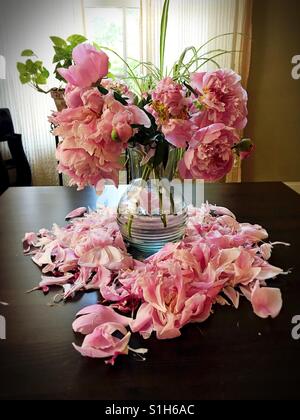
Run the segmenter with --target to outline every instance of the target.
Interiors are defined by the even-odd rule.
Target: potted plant
[[[83,35],[75,34],[68,37],[66,40],[57,36],[51,36],[50,38],[53,44],[53,48],[54,52],[53,56],[54,72],[55,77],[59,85],[48,90],[44,88],[48,83],[50,72],[32,49],[27,49],[22,51],[21,55],[26,61],[17,63],[17,68],[19,72],[19,77],[22,84],[28,84],[39,92],[46,94],[50,93],[55,102],[58,112],[67,107],[64,100],[64,88],[65,80],[58,71],[59,68],[68,68],[72,63],[72,53],[74,48],[87,40]]]

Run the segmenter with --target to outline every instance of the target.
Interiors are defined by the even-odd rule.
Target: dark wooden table
[[[0,301],[8,302],[10,306],[0,306],[0,315],[5,316],[7,323],[7,340],[0,340],[0,399],[152,399],[291,399],[300,397],[300,342],[292,339],[292,318],[300,313],[300,197],[281,183],[239,184],[237,185],[207,185],[204,197],[211,202],[228,207],[237,215],[239,220],[262,224],[270,233],[270,239],[291,242],[291,247],[275,247],[271,262],[285,269],[293,268],[292,274],[278,278],[273,284],[281,287],[285,306],[277,319],[261,320],[254,315],[249,303],[243,300],[238,311],[230,307],[218,307],[212,317],[204,324],[187,326],[182,332],[182,337],[171,341],[140,340],[139,344],[150,348],[146,363],[138,362],[130,357],[120,358],[115,367],[106,366],[102,360],[84,359],[70,346],[75,337],[70,326],[78,310],[97,301],[97,292],[82,295],[76,302],[54,307],[47,306],[52,295],[44,296],[40,291],[26,296],[25,291],[35,286],[40,279],[40,271],[29,258],[22,255],[21,239],[25,232],[36,231],[42,227],[50,228],[53,222],[64,225],[64,216],[74,208],[84,205],[95,206],[96,197],[91,189],[79,193],[72,189],[62,188],[29,188],[9,189],[0,199]]]

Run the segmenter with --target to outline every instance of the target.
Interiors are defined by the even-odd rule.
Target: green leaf
[[[41,75],[47,79],[50,75],[49,71],[44,67],[43,66],[41,73]]]
[[[114,93],[114,98],[123,105],[127,106],[128,104],[125,98],[122,97],[119,93],[115,92]]]
[[[240,143],[236,144],[234,148],[239,152],[247,152],[251,150],[253,146],[253,143],[251,139],[247,138],[240,140]]]
[[[35,80],[36,84],[41,85],[45,85],[47,82],[47,78],[46,78],[41,74],[39,75],[35,78]]]
[[[18,62],[17,64],[17,68],[20,74],[25,73],[26,71],[26,65],[24,63]]]
[[[169,4],[169,0],[165,0],[164,2],[162,16],[161,20],[160,37],[160,70],[161,76],[163,76],[164,68],[165,50],[166,38],[168,22]]]
[[[30,82],[31,81],[31,77],[30,74],[26,73],[22,73],[21,75],[20,73],[20,80],[22,84],[26,84]]]
[[[101,50],[101,47],[98,43],[94,42],[92,44],[97,50]]]
[[[26,62],[26,71],[31,74],[36,74],[37,70],[37,69],[34,62],[30,59],[29,58]]]
[[[113,80],[116,78],[115,75],[109,72],[106,77]]]
[[[99,86],[97,87],[100,93],[104,95],[107,95],[109,92],[107,89],[102,86]]]
[[[69,53],[66,49],[62,48],[63,47],[54,46],[55,54],[56,52],[55,56],[57,60],[58,61],[62,61],[68,59],[70,54]]]
[[[50,36],[50,38],[54,45],[60,47],[65,47],[67,44],[65,40],[59,37],[55,36]]]
[[[41,68],[42,68],[43,64],[43,62],[41,61],[36,61],[35,64],[36,67]]]
[[[156,148],[156,151],[154,159],[154,167],[156,167],[160,165],[162,162],[165,166],[165,162],[167,162],[168,158],[169,149],[169,145],[167,141],[163,140],[164,141],[159,141]]]
[[[87,41],[87,38],[81,35],[75,34],[68,37],[67,40],[72,46],[76,46]]]
[[[22,50],[21,56],[26,57],[30,57],[35,56],[34,52],[32,50],[28,49],[27,49],[23,51]]]
[[[52,60],[53,64],[54,64],[59,62],[60,60],[59,56],[56,54],[55,54],[53,58],[53,62]]]
[[[193,86],[190,86],[187,82],[183,82],[183,83],[187,89],[197,97],[199,96],[196,91],[191,87]]]

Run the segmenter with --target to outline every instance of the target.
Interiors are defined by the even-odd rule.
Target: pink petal
[[[145,111],[134,105],[127,106],[129,107],[127,108],[132,112],[134,120],[134,124],[142,125],[147,128],[151,127],[151,122],[148,116]]]
[[[254,312],[258,316],[262,318],[266,318],[270,316],[274,318],[278,316],[281,310],[283,303],[280,289],[272,288],[267,287],[261,288],[257,285],[253,290],[251,300]]]
[[[232,303],[236,309],[239,307],[239,301],[240,295],[234,288],[230,287],[225,287],[223,291],[224,293],[227,297]]]
[[[93,332],[96,327],[105,323],[109,322],[113,322],[121,324],[126,327],[133,319],[117,314],[112,308],[106,306],[100,305],[92,305],[82,310],[76,315],[80,317],[74,321],[73,326],[74,331],[85,335]]]
[[[69,220],[75,218],[82,217],[86,212],[87,214],[87,208],[85,207],[82,207],[78,208],[69,213],[65,218],[67,220]]]
[[[151,335],[153,330],[153,318],[152,320],[153,309],[152,305],[151,305],[147,303],[143,303],[140,307],[138,311],[135,319],[130,323],[130,327],[133,333],[134,332],[138,332],[142,335],[144,339],[148,339]]]

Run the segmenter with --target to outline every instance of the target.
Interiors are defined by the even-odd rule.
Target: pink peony
[[[120,94],[126,100],[128,104],[134,104],[135,99],[135,95],[134,94],[125,83],[118,81],[110,79],[104,79],[101,83],[103,87],[112,92],[116,92]]]
[[[187,108],[189,104],[189,102],[181,85],[173,81],[173,78],[167,77],[160,81],[156,89],[152,93],[152,103],[149,109],[153,114],[159,124],[163,124],[165,120],[171,118],[175,118],[182,119],[182,117],[186,117]]]
[[[107,54],[102,51],[98,51],[96,48],[89,44],[81,44],[73,49],[73,59],[75,64],[66,69],[62,68],[58,70],[61,75],[68,83],[81,88],[86,88],[92,86],[92,84],[97,82],[107,75],[108,71],[108,64],[109,60]]]
[[[162,131],[168,141],[176,147],[184,148],[189,141],[191,136],[192,123],[189,119],[188,109],[190,105],[190,101],[186,96],[185,92],[180,84],[174,82],[172,78],[168,77],[160,82],[157,87],[152,93],[152,100],[151,104],[145,107],[147,111],[153,115],[158,126]]]
[[[135,105],[126,106],[117,101],[112,94],[102,95],[96,88],[82,90],[81,95],[82,106],[67,109],[59,113],[54,113],[50,120],[56,127],[54,131],[62,140],[57,149],[56,155],[59,162],[58,170],[70,176],[70,185],[77,185],[80,190],[88,185],[95,186],[99,194],[104,190],[104,180],[111,180],[116,186],[118,182],[118,173],[121,168],[120,161],[121,154],[128,141],[136,132],[132,125],[142,125],[149,127],[151,123],[146,113]]]
[[[223,124],[213,124],[205,128],[199,129],[194,135],[187,151],[184,156],[183,160],[179,164],[179,169],[181,177],[185,179],[202,179],[212,181],[220,179],[228,173],[232,168],[234,158],[232,148],[239,140],[237,135],[233,129],[227,127]]]
[[[94,88],[94,89],[85,90],[81,95],[81,99],[84,106],[85,106],[94,112],[101,115],[104,104],[104,100],[103,95],[102,96],[98,90],[99,89]]]
[[[68,108],[75,108],[83,106],[83,102],[81,96],[83,89],[81,88],[68,83],[65,89],[65,96],[64,96],[66,104]]]
[[[195,116],[194,121],[200,128],[202,128],[214,123],[223,123],[227,126],[239,129],[245,128],[247,121],[247,92],[241,87],[241,77],[231,70],[219,70],[212,72],[207,72],[194,73],[191,77],[191,85],[199,95],[194,103],[196,108],[201,111]]]

